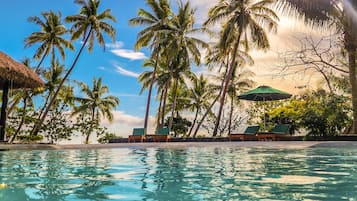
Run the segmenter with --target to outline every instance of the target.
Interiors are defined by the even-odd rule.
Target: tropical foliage
[[[351,108],[346,102],[346,97],[337,95],[331,93],[327,93],[323,90],[319,90],[317,91],[307,92],[290,100],[284,105],[273,109],[268,112],[268,122],[281,123],[288,123],[292,125],[292,132],[306,132],[308,136],[334,136],[348,131],[350,126],[350,118],[348,114]]]
[[[196,137],[201,135],[199,130],[214,136],[223,136],[230,133],[246,122],[261,124],[266,119],[268,128],[277,123],[288,123],[293,125],[291,132],[304,132],[312,136],[330,136],[345,132],[357,132],[357,94],[356,61],[357,40],[355,32],[357,24],[353,19],[350,8],[356,9],[355,2],[336,0],[318,0],[314,1],[298,0],[240,0],[220,0],[209,10],[207,20],[201,25],[196,23],[195,8],[187,1],[179,1],[172,3],[166,0],[146,0],[146,8],[140,8],[135,17],[129,20],[129,25],[141,27],[134,46],[135,51],[146,47],[150,52],[150,57],[143,62],[144,69],[137,80],[143,85],[140,94],[147,90],[147,100],[143,126],[147,131],[151,104],[153,95],[159,104],[156,113],[155,129],[167,126],[179,137]],[[45,81],[44,87],[32,90],[17,90],[12,93],[8,110],[9,121],[7,131],[10,142],[19,141],[34,141],[46,139],[50,143],[56,143],[62,140],[69,140],[78,133],[85,137],[84,143],[89,143],[90,136],[95,134],[101,143],[106,143],[116,135],[102,126],[103,120],[113,121],[113,111],[119,104],[119,98],[107,94],[109,90],[101,78],[94,78],[91,86],[81,81],[68,79],[85,48],[90,52],[97,46],[104,48],[106,36],[115,42],[116,32],[113,24],[116,20],[108,8],[101,12],[100,0],[74,0],[80,7],[79,13],[62,18],[61,12],[42,12],[40,16],[29,17],[28,21],[37,25],[40,31],[35,31],[25,38],[25,47],[37,46],[32,58],[39,61],[34,69]],[[329,87],[329,94],[323,90],[307,92],[286,101],[259,103],[251,104],[247,110],[237,95],[255,86],[254,74],[246,67],[253,64],[255,58],[248,53],[253,49],[269,50],[270,46],[268,32],[276,32],[279,18],[274,9],[278,8],[281,13],[303,19],[312,26],[322,27],[328,25],[335,28],[343,50],[332,54],[325,52],[321,53],[333,57],[326,57],[316,54],[314,58],[299,58],[305,64],[309,59],[320,58],[319,62],[324,65],[322,71],[316,63],[309,63],[323,76]],[[82,40],[72,64],[66,68],[66,52],[75,49],[76,40]],[[220,24],[218,32],[210,30],[211,25]],[[212,38],[211,43],[201,39],[203,36]],[[30,68],[32,62],[25,59],[24,64]],[[76,86],[82,91],[80,95],[75,93]],[[332,60],[338,65],[333,65],[330,58],[339,58]],[[49,64],[47,68],[43,68],[44,63]],[[334,73],[339,70],[342,74]]]

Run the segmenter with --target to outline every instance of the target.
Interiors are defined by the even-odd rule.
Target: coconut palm
[[[317,0],[313,1],[301,0],[279,0],[280,4],[284,11],[288,13],[296,16],[296,12],[301,16],[297,16],[306,19],[309,23],[311,22],[315,25],[320,26],[332,21],[338,28],[343,36],[344,47],[347,52],[348,59],[349,75],[349,79],[351,87],[352,95],[353,117],[353,125],[351,133],[357,133],[357,85],[356,62],[357,38],[356,29],[357,31],[357,21],[356,17],[357,3],[356,1],[342,0]]]
[[[34,59],[41,59],[38,65],[35,70],[38,71],[40,67],[46,56],[51,53],[52,57],[52,61],[55,57],[55,50],[57,49],[63,59],[65,58],[65,48],[69,48],[69,49],[73,50],[74,48],[71,42],[63,38],[67,31],[66,27],[62,24],[61,17],[61,13],[56,13],[52,11],[47,12],[43,12],[42,15],[43,19],[36,16],[27,18],[29,22],[33,22],[41,27],[41,31],[33,33],[25,39],[25,47],[30,47],[35,44],[40,43],[40,45],[37,49],[34,55]]]
[[[21,129],[25,122],[25,120],[27,113],[27,108],[28,106],[32,106],[32,108],[34,104],[33,103],[31,92],[27,90],[18,90],[18,92],[16,96],[17,100],[15,100],[15,104],[17,102],[18,104],[21,99],[23,104],[21,110],[22,113],[20,121],[16,130],[12,137],[10,138],[9,143],[12,144],[21,130]],[[30,59],[27,58],[22,61],[22,62],[24,65],[30,68]],[[39,90],[34,90],[34,93],[37,93],[35,92]]]
[[[153,67],[152,71],[149,70],[142,72],[138,78],[141,83],[142,83],[142,87],[140,93],[141,93],[146,89],[152,87],[155,82],[158,88],[158,98],[160,102],[159,107],[157,114],[157,128],[162,126],[163,125],[165,110],[166,100],[167,94],[171,79],[171,73],[165,65],[164,62],[164,57],[160,57],[160,60],[157,62],[153,60],[153,58],[145,60],[143,66],[144,67]],[[153,76],[154,70],[156,75]],[[157,64],[156,69],[155,68],[155,64],[156,66]],[[155,78],[154,80],[152,79]]]
[[[230,64],[224,80],[224,86],[220,100],[220,107],[213,135],[217,135],[217,131],[220,120],[225,98],[234,69],[236,65],[236,57],[239,47],[241,44],[242,40],[246,41],[247,46],[265,49],[269,49],[269,42],[265,31],[275,31],[276,29],[278,17],[270,7],[274,1],[270,0],[255,1],[249,0],[235,1],[237,0],[220,0],[217,5],[210,9],[209,14],[209,18],[205,23],[205,25],[214,24],[223,20],[225,24],[220,40],[220,47],[225,48],[229,47],[233,41],[233,48]]]
[[[65,21],[73,24],[71,28],[72,37],[71,38],[72,41],[76,40],[82,36],[84,40],[81,47],[78,52],[71,66],[66,73],[64,77],[60,83],[44,112],[38,124],[35,125],[33,133],[37,134],[41,125],[44,121],[47,114],[55,101],[60,90],[66,80],[71,73],[75,66],[84,48],[88,45],[88,51],[92,50],[96,39],[99,45],[104,48],[105,44],[104,38],[102,33],[106,33],[115,42],[116,31],[113,26],[106,22],[106,20],[116,21],[115,17],[111,14],[111,10],[107,8],[104,12],[99,12],[98,9],[100,4],[100,0],[75,0],[75,4],[76,3],[83,7],[81,7],[79,14],[66,17]]]
[[[207,30],[206,28],[194,27],[195,22],[194,17],[195,10],[191,6],[189,2],[183,3],[179,0],[179,6],[177,15],[174,16],[172,20],[172,28],[170,31],[170,42],[168,46],[168,50],[173,53],[171,56],[173,62],[170,69],[173,73],[173,79],[174,77],[173,86],[173,102],[171,110],[171,115],[168,127],[171,128],[175,111],[176,103],[176,91],[178,86],[178,82],[180,78],[181,71],[186,72],[190,71],[190,64],[192,60],[195,65],[199,66],[201,59],[201,55],[199,47],[208,48],[208,44],[192,35],[199,33],[206,32]],[[172,52],[174,48],[175,52]]]
[[[197,121],[198,117],[198,116],[203,110],[203,109],[207,110],[210,104],[209,101],[213,98],[214,94],[212,88],[209,84],[207,79],[201,74],[197,80],[196,78],[193,82],[193,86],[190,90],[190,95],[189,97],[191,101],[190,104],[190,110],[195,112],[193,113],[195,113],[191,128],[190,127],[188,134],[186,135],[190,136]],[[197,135],[193,135],[194,138]]]
[[[145,131],[147,130],[151,99],[152,90],[156,74],[157,67],[159,58],[159,54],[162,48],[162,44],[161,44],[165,34],[163,31],[168,28],[169,20],[172,14],[170,6],[167,0],[147,0],[146,3],[151,10],[151,12],[143,9],[139,9],[138,16],[129,20],[130,24],[135,26],[140,25],[140,26],[145,25],[147,26],[141,31],[138,34],[137,40],[135,44],[135,49],[137,50],[143,47],[149,46],[152,50],[152,54],[151,57],[154,62],[154,68],[151,79],[152,81],[148,83],[148,93],[144,124]]]
[[[109,92],[108,86],[102,85],[102,80],[100,77],[97,81],[94,77],[91,89],[87,84],[83,83],[79,83],[82,93],[84,93],[85,97],[75,97],[74,99],[80,103],[80,105],[74,108],[73,115],[80,113],[87,113],[91,115],[91,122],[92,124],[86,135],[85,143],[88,144],[90,135],[96,123],[100,123],[100,117],[107,118],[111,122],[113,119],[113,115],[111,111],[112,110],[119,105],[119,98],[112,96],[103,96]]]
[[[227,93],[230,98],[230,104],[231,102],[229,116],[228,130],[228,134],[231,134],[232,128],[232,119],[235,103],[238,103],[238,99],[237,96],[242,92],[248,90],[248,89],[253,87],[254,83],[254,81],[248,78],[253,77],[254,73],[253,72],[245,69],[241,66],[237,68],[236,67],[232,75],[232,79],[228,88],[228,92]]]

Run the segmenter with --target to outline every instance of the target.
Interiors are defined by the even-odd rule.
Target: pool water
[[[50,200],[76,201],[143,200],[147,201],[154,200],[268,200],[357,200],[357,148],[323,148],[289,149],[243,148],[191,147],[178,149],[158,148],[132,149],[128,148],[88,150],[22,151],[0,151],[0,201]]]

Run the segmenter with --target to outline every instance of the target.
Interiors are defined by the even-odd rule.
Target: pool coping
[[[222,147],[233,148],[273,148],[279,149],[283,148],[300,149],[308,148],[325,147],[357,147],[357,141],[273,141],[267,142],[253,141],[251,142],[171,142],[167,143],[163,142],[159,143],[121,143],[99,144],[91,144],[87,145],[83,144],[58,145],[44,144],[0,144],[0,150],[44,150],[87,149],[102,149],[125,148],[134,149],[157,148],[171,148],[176,149],[192,147],[204,148],[207,147],[214,147],[218,148]]]

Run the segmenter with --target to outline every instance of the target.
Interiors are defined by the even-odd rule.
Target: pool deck
[[[250,142],[181,142],[159,143],[122,143],[100,144],[94,144],[86,145],[82,144],[70,145],[60,145],[38,144],[0,144],[0,150],[50,150],[73,149],[101,149],[124,148],[136,149],[155,148],[170,148],[177,149],[191,147],[214,147],[221,148],[219,147],[238,148],[274,148],[278,149],[282,148],[301,149],[319,147],[357,147],[357,141],[291,141],[275,141],[265,142],[254,141]]]

